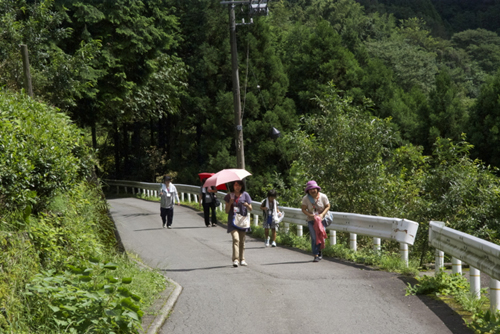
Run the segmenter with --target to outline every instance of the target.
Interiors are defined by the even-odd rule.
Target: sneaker
[[[319,251],[318,256],[318,257],[321,261],[322,257],[322,253],[323,252]]]
[[[272,247],[276,247],[276,243],[274,240],[272,243]]]
[[[320,261],[319,257],[315,257],[313,261],[314,262],[319,262]]]
[[[242,261],[241,261],[240,265],[243,266],[247,266],[248,265],[246,261],[244,260]]]
[[[212,227],[216,227],[218,225],[213,223],[212,222]]]
[[[268,247],[269,247],[270,243],[268,242],[270,242],[270,238],[268,237],[265,242],[265,246]]]
[[[167,226],[168,230],[169,229],[173,228],[171,226]]]
[[[233,267],[238,267],[239,263],[238,260],[234,260],[233,263]]]
[[[164,229],[166,226],[165,224],[162,225]]]

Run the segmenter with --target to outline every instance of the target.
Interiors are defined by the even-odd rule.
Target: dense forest
[[[247,180],[253,196],[260,197],[272,186],[279,190],[282,204],[298,205],[304,183],[311,178],[320,182],[333,201],[333,210],[405,217],[421,222],[437,219],[456,222],[454,226],[490,240],[496,240],[500,194],[496,167],[500,166],[500,41],[498,17],[500,1],[402,0],[291,0],[269,2],[269,16],[251,17],[247,5],[236,6],[236,21],[251,23],[236,27],[242,106],[246,168],[254,175]],[[177,183],[198,184],[198,172],[213,172],[236,165],[228,7],[215,0],[152,0],[148,1],[56,0],[0,0],[0,85],[9,90],[23,89],[22,65],[18,44],[28,44],[35,97],[59,108],[86,132],[100,164],[96,168],[102,178],[156,181],[158,176],[169,172]],[[283,134],[276,140],[269,135],[273,126]]]

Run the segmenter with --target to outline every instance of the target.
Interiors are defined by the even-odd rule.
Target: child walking
[[[281,220],[282,214],[279,210],[278,206],[278,202],[276,200],[277,195],[276,191],[273,189],[268,191],[266,199],[262,203],[260,207],[264,214],[264,218],[265,238],[265,245],[267,248],[270,244],[269,229],[273,230],[272,231],[272,247],[276,247],[276,228]]]

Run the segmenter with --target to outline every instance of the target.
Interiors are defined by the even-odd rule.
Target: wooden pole
[[[32,82],[31,78],[29,61],[28,50],[27,45],[23,44],[20,45],[23,64],[24,80],[24,84],[26,92],[30,97],[33,97],[33,93]]]

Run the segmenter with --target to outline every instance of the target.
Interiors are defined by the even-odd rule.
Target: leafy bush
[[[51,107],[20,94],[12,94],[0,89],[0,206],[1,210],[13,210],[31,203],[37,211],[43,208],[45,201],[56,192],[70,189],[90,173],[92,164],[88,149],[84,144],[81,130],[72,124],[68,116]]]
[[[54,270],[45,271],[35,276],[31,282],[27,284],[25,293],[26,303],[29,307],[27,311],[32,321],[32,331],[51,331],[75,333],[99,332],[106,333],[125,333],[136,332],[140,325],[140,320],[143,314],[136,302],[140,302],[140,297],[130,291],[126,286],[132,282],[132,278],[127,277],[119,278],[109,274],[109,270],[116,270],[117,265],[112,263],[106,264],[93,260],[85,267],[68,266],[70,270],[62,274],[55,274]]]
[[[468,327],[472,329],[476,333],[500,333],[500,313],[492,314],[489,310],[485,312],[481,311],[472,315],[472,322],[468,323]]]
[[[470,288],[469,282],[467,280],[462,274],[449,274],[442,270],[434,276],[425,275],[422,277],[416,277],[419,283],[413,286],[409,283],[406,291],[406,295],[436,294],[445,295],[450,295],[454,296]]]

